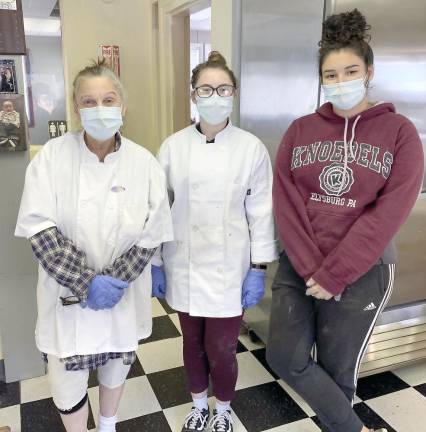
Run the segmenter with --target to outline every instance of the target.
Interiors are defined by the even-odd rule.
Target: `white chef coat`
[[[172,228],[165,176],[157,161],[147,150],[123,137],[119,150],[106,156],[104,163],[100,163],[96,155],[89,151],[84,141],[83,134],[67,133],[48,142],[30,164],[27,170],[24,190],[15,235],[28,238],[45,229],[55,226],[81,250],[87,254],[87,264],[98,273],[134,245],[146,248],[153,248],[173,238]],[[88,308],[82,309],[79,305],[63,306],[59,297],[71,296],[73,292],[59,284],[40,266],[37,290],[38,314],[36,333],[37,346],[43,352],[62,358],[74,355],[96,354],[106,352],[125,352],[137,350],[138,340],[149,336],[152,329],[151,300],[151,273],[149,264],[139,277],[130,284],[120,302],[113,309],[94,311]]]
[[[158,157],[160,163],[165,171],[172,202],[172,216],[175,240],[163,245],[161,257],[164,263],[167,283],[166,298],[171,307],[194,316],[213,317],[232,317],[242,314],[241,298],[242,286],[251,262],[270,262],[277,259],[277,242],[275,238],[272,205],[272,171],[269,154],[259,138],[228,123],[226,128],[215,136],[215,143],[206,143],[206,137],[192,125],[172,135],[161,146]],[[156,257],[154,263],[158,265],[161,261]]]

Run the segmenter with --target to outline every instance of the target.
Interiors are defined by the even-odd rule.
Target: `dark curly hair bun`
[[[342,49],[351,49],[364,60],[367,67],[373,65],[374,57],[373,52],[369,44],[371,37],[368,32],[371,28],[364,16],[359,10],[355,8],[351,11],[332,15],[327,18],[323,24],[323,29],[322,38],[319,44],[319,71],[321,76],[321,67],[324,60],[330,52]]]
[[[365,18],[358,9],[354,9],[354,10],[330,16],[323,24],[323,32],[320,44],[343,44],[348,43],[352,40],[363,40],[369,43],[371,37],[367,32],[372,28],[367,23]]]

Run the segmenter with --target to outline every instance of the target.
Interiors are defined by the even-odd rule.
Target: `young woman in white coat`
[[[53,398],[67,432],[86,432],[88,413],[87,393],[89,370],[97,369],[100,386],[100,412],[97,431],[102,432],[115,431],[116,415],[125,380],[131,364],[135,361],[138,341],[151,333],[151,271],[144,271],[157,247],[163,242],[172,240],[172,227],[164,173],[155,158],[145,149],[120,135],[119,130],[125,110],[124,92],[121,83],[110,69],[98,62],[80,71],[74,82],[74,106],[84,129],[79,133],[68,133],[47,143],[30,164],[27,170],[24,191],[15,235],[28,238],[40,264],[37,290],[38,298],[38,315],[36,342],[48,364],[48,374]]]
[[[175,240],[162,246],[162,261],[158,255],[153,259],[153,293],[160,297],[165,295],[170,306],[178,311],[183,337],[184,364],[194,405],[184,422],[182,432],[201,431],[209,424],[213,431],[229,432],[233,430],[230,403],[234,396],[237,377],[236,347],[244,308],[254,306],[264,294],[266,263],[277,259],[272,210],[272,179],[271,164],[266,148],[255,136],[232,125],[229,119],[237,88],[235,76],[220,53],[212,52],[206,62],[197,66],[192,73],[192,100],[196,103],[201,118],[200,123],[188,127],[172,135],[162,144],[158,158],[166,174],[171,202]],[[211,379],[216,405],[209,423],[209,410],[207,402],[208,379]]]

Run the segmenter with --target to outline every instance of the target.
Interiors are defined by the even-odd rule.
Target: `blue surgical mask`
[[[323,84],[322,87],[326,99],[335,107],[342,110],[350,110],[360,103],[366,94],[366,87],[365,83],[366,77],[349,81],[330,84]]]
[[[96,107],[80,109],[81,123],[87,134],[97,141],[102,142],[106,141],[115,135],[123,124],[122,117],[122,107],[114,107],[98,106]]]
[[[234,96],[222,97],[214,93],[211,97],[207,98],[201,98],[198,96],[196,96],[197,108],[200,115],[206,122],[212,125],[217,125],[223,122],[228,118],[231,113],[233,109],[233,104]]]

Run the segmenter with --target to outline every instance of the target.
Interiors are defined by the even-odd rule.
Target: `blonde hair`
[[[126,105],[126,96],[124,88],[122,83],[113,70],[108,67],[104,58],[99,59],[99,57],[97,61],[93,60],[91,64],[78,72],[73,82],[73,100],[76,105],[76,97],[79,91],[79,88],[82,80],[86,78],[97,77],[104,77],[109,78],[112,82],[122,101],[122,105]]]

